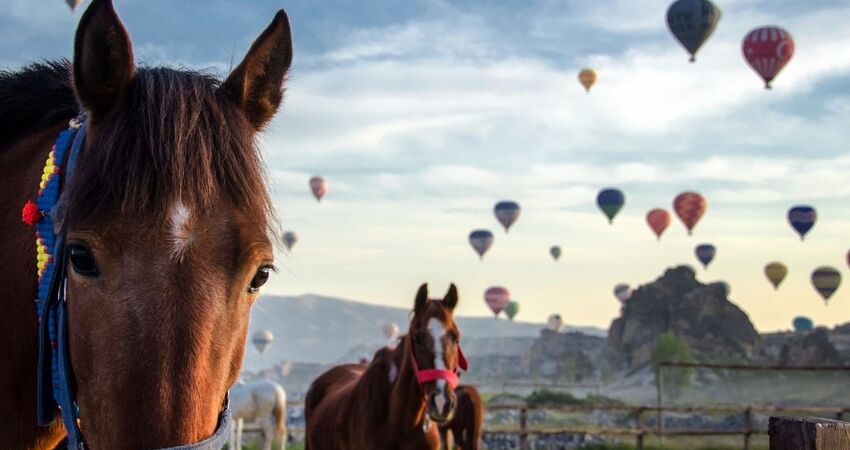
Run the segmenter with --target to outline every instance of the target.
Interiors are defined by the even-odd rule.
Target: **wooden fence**
[[[769,430],[753,427],[753,413],[778,414],[801,413],[822,416],[828,415],[840,420],[850,412],[850,408],[826,407],[789,407],[764,405],[728,406],[661,406],[605,405],[561,405],[521,406],[514,404],[495,404],[486,406],[488,412],[503,410],[519,411],[519,422],[517,428],[496,429],[490,428],[483,430],[486,434],[519,435],[520,449],[528,449],[528,436],[566,434],[612,436],[634,436],[637,450],[643,450],[646,436],[742,436],[744,450],[749,450],[751,437],[755,435],[766,435]],[[624,428],[610,427],[534,427],[528,425],[528,413],[535,410],[553,412],[575,412],[616,411],[632,414],[635,418],[635,427]],[[738,413],[743,415],[744,428],[738,429],[687,429],[665,430],[661,421],[651,428],[644,425],[645,414],[661,412],[682,413]]]

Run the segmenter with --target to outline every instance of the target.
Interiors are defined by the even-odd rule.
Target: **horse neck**
[[[406,338],[401,340],[393,354],[393,361],[398,369],[398,374],[392,388],[390,403],[390,420],[397,423],[402,430],[421,430],[426,411],[425,398],[417,379],[412,360],[413,356]]]

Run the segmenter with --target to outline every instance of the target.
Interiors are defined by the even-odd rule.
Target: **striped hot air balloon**
[[[841,274],[835,269],[828,266],[823,266],[818,268],[812,273],[811,280],[813,285],[822,297],[826,303],[835,292],[839,286],[841,281]]]
[[[469,237],[469,242],[470,244],[482,260],[484,255],[492,245],[494,240],[493,234],[489,230],[480,229],[471,231]]]
[[[776,26],[764,26],[753,29],[747,34],[742,43],[742,53],[748,63],[764,80],[766,89],[772,89],[771,83],[778,74],[792,58],[795,46],[791,35],[785,30]]]
[[[776,290],[780,285],[787,275],[788,271],[787,267],[783,264],[779,262],[771,262],[766,265],[764,271],[766,276]]]
[[[646,218],[647,223],[652,230],[656,235],[658,240],[660,241],[661,236],[667,228],[672,220],[669,212],[663,209],[656,208],[648,211]]]
[[[695,192],[688,191],[679,194],[674,200],[673,207],[679,218],[688,230],[688,234],[691,235],[692,231],[703,215],[706,209],[707,204],[703,196]]]
[[[486,289],[484,296],[485,302],[490,309],[496,317],[497,315],[506,308],[510,300],[510,293],[506,288],[499,286],[494,286]]]
[[[787,216],[789,224],[794,228],[799,235],[801,240],[804,240],[805,235],[813,228],[817,219],[817,215],[816,211],[813,207],[805,205],[798,205],[789,209]]]
[[[500,201],[494,207],[494,214],[499,222],[501,223],[507,233],[510,227],[515,223],[519,216],[520,212],[520,207],[518,203],[511,201]]]

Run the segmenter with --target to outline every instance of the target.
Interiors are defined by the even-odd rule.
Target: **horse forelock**
[[[254,131],[238,108],[218,92],[219,80],[207,74],[166,68],[139,68],[131,87],[117,107],[100,122],[91,124],[85,150],[80,154],[74,179],[67,188],[68,216],[65,225],[104,219],[119,214],[138,220],[151,219],[168,222],[178,205],[189,212],[208,210],[225,203],[236,206],[259,223],[273,224],[272,207],[267,188],[261,155],[254,143]]]

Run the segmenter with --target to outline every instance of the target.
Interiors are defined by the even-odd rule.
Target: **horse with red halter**
[[[136,67],[130,39],[110,0],[93,0],[81,19],[75,36],[73,61],[41,62],[16,72],[0,71],[0,253],[5,261],[0,280],[0,448],[53,449],[67,436],[69,447],[76,449],[220,448],[226,439],[229,416],[227,390],[236,380],[242,363],[250,308],[271,269],[273,213],[256,138],[278,109],[292,56],[290,28],[286,14],[281,10],[224,82],[198,71]]]
[[[388,449],[435,450],[441,445],[436,425],[451,420],[456,401],[454,391],[457,384],[457,368],[466,369],[466,362],[459,345],[460,333],[453,319],[453,311],[458,301],[457,289],[452,284],[443,300],[428,300],[427,285],[422,285],[417,294],[408,332],[394,349],[386,348],[378,351],[370,365],[356,364],[337,366],[324,373],[313,382],[305,398],[306,450],[384,450]]]
[[[484,415],[484,404],[476,388],[469,385],[459,385],[455,391],[457,402],[454,415],[450,421],[439,426],[441,440],[449,449],[458,448],[462,450],[478,450]],[[452,434],[453,447],[448,447],[448,434],[450,430]]]

